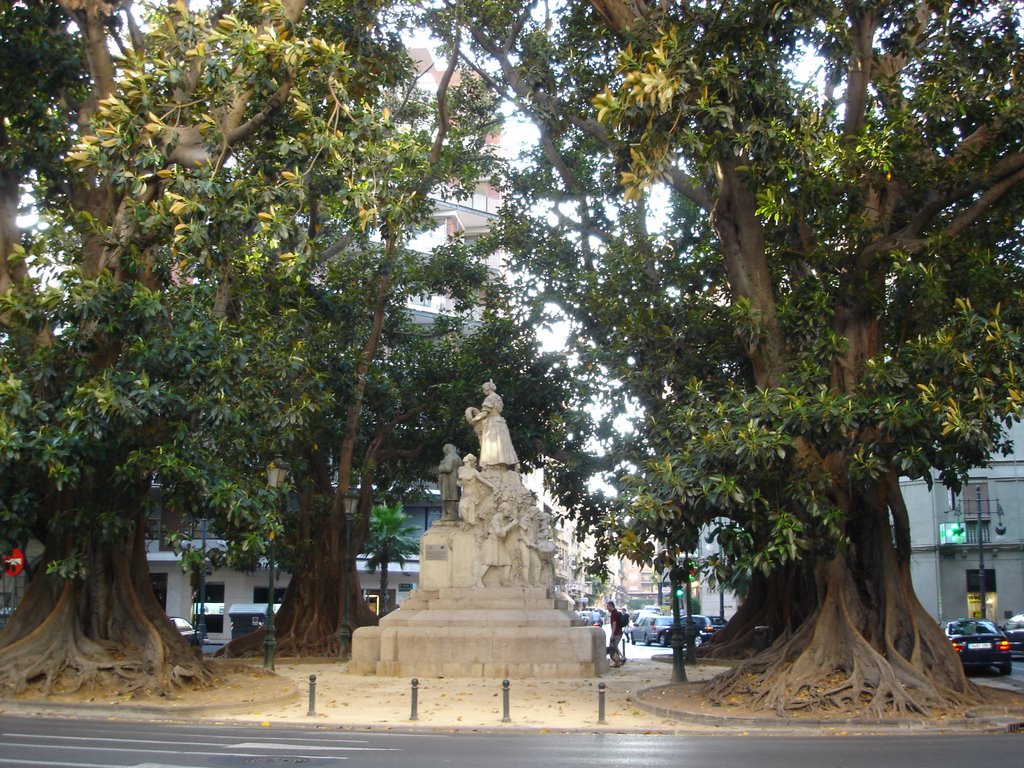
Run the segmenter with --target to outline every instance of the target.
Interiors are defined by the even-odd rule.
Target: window
[[[266,603],[268,594],[268,586],[256,586],[253,590],[253,603]],[[280,586],[274,588],[274,602],[275,606],[280,605],[283,599],[285,593],[286,587]]]

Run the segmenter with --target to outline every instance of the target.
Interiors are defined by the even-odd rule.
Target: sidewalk
[[[527,730],[537,732],[639,732],[656,734],[701,733],[859,734],[904,732],[955,733],[1003,732],[1024,730],[1024,699],[1019,688],[1010,708],[980,708],[960,718],[856,723],[843,719],[783,717],[707,705],[698,695],[700,684],[726,668],[704,663],[686,666],[687,685],[671,685],[672,668],[667,655],[650,659],[635,659],[597,679],[511,680],[508,686],[507,723],[504,691],[500,680],[472,678],[419,679],[414,720],[412,680],[349,674],[347,665],[328,659],[280,660],[274,674],[264,672],[259,660],[224,662],[241,671],[230,684],[172,699],[141,702],[133,699],[0,702],[0,713],[45,714],[84,717],[136,717],[161,720],[200,720],[206,722],[257,722],[269,727],[286,724],[345,729],[463,731]],[[995,678],[975,678],[976,682],[994,687],[1013,687]],[[601,716],[601,683],[604,687],[603,723]],[[311,702],[310,677],[316,678]]]
[[[599,679],[510,680],[507,694],[509,722],[505,723],[505,694],[501,680],[470,678],[418,679],[416,721],[412,721],[412,679],[349,675],[344,665],[324,666],[315,662],[286,663],[277,665],[277,673],[292,680],[301,693],[299,701],[266,710],[262,713],[274,721],[335,723],[355,728],[407,727],[473,730],[510,727],[537,730],[677,731],[688,727],[670,713],[649,712],[640,701],[642,691],[671,682],[671,665],[654,660],[635,660],[609,672]],[[706,680],[723,668],[702,666],[688,669],[689,680]],[[308,716],[309,675],[316,674],[315,717]],[[601,685],[604,693],[604,723],[600,723]]]

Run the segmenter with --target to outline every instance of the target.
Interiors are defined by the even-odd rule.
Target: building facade
[[[1024,428],[1016,424],[1009,433],[1016,446],[1009,455],[993,457],[989,464],[971,471],[967,484],[959,494],[952,494],[936,481],[930,489],[925,481],[904,481],[901,485],[910,518],[912,545],[912,573],[915,590],[924,607],[939,621],[968,616],[985,616],[1001,624],[1009,617],[1024,610]]]

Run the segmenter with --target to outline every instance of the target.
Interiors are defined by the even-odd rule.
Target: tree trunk
[[[951,713],[978,699],[977,688],[967,680],[954,650],[934,619],[921,607],[911,584],[909,560],[896,551],[889,516],[889,494],[899,490],[894,478],[885,478],[851,498],[846,532],[851,545],[842,553],[813,563],[815,590],[813,608],[806,620],[787,631],[766,651],[744,661],[707,685],[709,700],[721,704],[738,695],[758,707],[774,709],[780,713],[808,710],[815,711],[855,712],[873,717]],[[751,598],[751,612],[736,630],[736,635],[760,623],[773,624],[775,606],[768,600],[758,605]]]
[[[699,651],[700,657],[714,659],[732,659],[752,655],[754,647],[755,631],[758,626],[769,626],[777,643],[788,639],[806,620],[817,604],[817,591],[812,570],[804,562],[794,562],[786,565],[766,576],[758,572],[753,575],[747,596],[727,624],[713,635],[711,641],[702,645]]]
[[[199,655],[176,630],[157,601],[150,582],[144,542],[144,513],[138,512],[132,530],[116,543],[104,543],[94,540],[83,546],[85,578],[64,580],[41,569],[32,580],[19,607],[0,634],[0,692],[9,696],[33,687],[45,694],[76,691],[80,689],[125,692],[146,691],[170,696],[183,687],[209,684],[213,679]],[[71,551],[70,543],[53,537],[46,542],[44,562],[67,557]]]
[[[275,616],[276,652],[280,656],[303,657],[333,657],[339,653],[339,631],[342,619],[342,568],[348,568],[344,580],[350,630],[376,623],[376,617],[363,603],[356,556],[340,557],[347,536],[350,554],[360,551],[365,534],[363,525],[350,523],[346,533],[344,514],[335,514],[333,508],[325,514],[314,511],[331,505],[333,494],[326,466],[319,456],[310,456],[314,486],[299,496],[299,518],[295,540],[288,545],[294,549],[291,561],[302,564],[293,573],[279,611]],[[230,641],[215,655],[226,657],[250,657],[262,654],[264,633],[262,628]]]

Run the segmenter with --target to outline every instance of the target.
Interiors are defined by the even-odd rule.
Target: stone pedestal
[[[598,676],[608,668],[603,629],[583,625],[571,610],[557,607],[544,588],[497,587],[491,588],[419,589],[396,611],[382,618],[379,626],[358,628],[353,637],[353,655],[349,670],[361,674],[419,677],[565,678]]]
[[[477,586],[477,545],[473,531],[457,524],[434,524],[421,541],[420,588],[403,602],[401,608],[382,618],[378,627],[361,627],[353,634],[353,654],[349,669],[355,673],[415,677],[571,678],[598,676],[608,669],[603,629],[584,625],[563,596],[544,586],[514,586],[487,583],[494,575],[485,575],[485,587]]]

